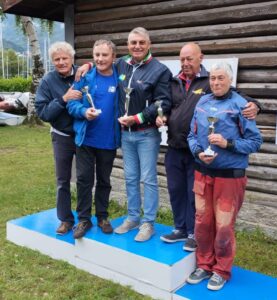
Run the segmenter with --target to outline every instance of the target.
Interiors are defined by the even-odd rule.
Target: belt
[[[130,131],[134,132],[137,131],[141,131],[152,128],[156,128],[156,126],[152,124],[142,124],[140,125],[134,125],[130,127],[124,126],[123,125],[122,130],[126,131]]]
[[[234,178],[240,178],[245,176],[245,169],[219,169],[207,168],[198,164],[195,164],[195,169],[204,175],[206,175],[212,177]]]

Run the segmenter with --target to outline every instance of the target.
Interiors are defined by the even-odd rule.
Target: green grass
[[[25,126],[17,127],[0,127],[0,255],[0,299],[24,300],[45,299],[53,299],[57,300],[76,299],[81,300],[96,299],[151,299],[135,292],[130,289],[91,275],[64,262],[54,260],[35,251],[12,244],[5,239],[6,235],[5,225],[8,220],[54,207],[55,203],[55,183],[53,159],[49,131],[49,127],[30,128]],[[266,237],[259,230],[251,234],[242,232],[237,233],[237,253],[235,264],[245,268],[274,276],[277,276],[277,262],[276,241]],[[159,210],[157,221],[161,223],[172,225],[172,215],[170,210]],[[126,207],[122,208],[113,200],[110,207],[111,218],[126,214]],[[76,197],[74,197],[73,208],[76,203]]]

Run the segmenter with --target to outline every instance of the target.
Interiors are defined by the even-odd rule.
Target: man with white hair
[[[232,265],[235,254],[235,239],[234,226],[237,215],[243,202],[247,179],[245,171],[248,165],[248,154],[258,151],[262,143],[262,138],[254,120],[250,120],[243,116],[243,110],[247,102],[245,98],[230,88],[233,76],[231,66],[225,63],[218,63],[211,67],[209,81],[212,93],[202,96],[195,109],[188,141],[190,149],[196,161],[194,186],[196,210],[195,233],[197,244],[196,255],[197,269],[191,274],[187,280],[190,284],[196,284],[209,277],[207,288],[211,290],[218,290],[222,288],[226,281],[230,279]]]
[[[69,43],[65,42],[56,42],[49,47],[49,55],[55,68],[56,69],[46,74],[41,81],[36,93],[35,107],[38,115],[42,120],[51,124],[51,133],[55,164],[57,188],[56,200],[57,202],[57,217],[61,222],[55,233],[62,235],[67,233],[74,226],[74,217],[71,208],[71,198],[70,185],[72,161],[76,151],[74,140],[73,119],[68,113],[66,108],[67,102],[71,99],[81,99],[82,95],[80,91],[74,90],[72,85],[74,81],[74,77],[76,73],[77,67],[73,65],[75,51]]]

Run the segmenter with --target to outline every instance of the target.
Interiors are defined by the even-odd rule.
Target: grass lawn
[[[6,232],[5,227],[8,220],[54,207],[55,203],[55,184],[53,158],[48,127],[31,128],[24,126],[17,127],[0,127],[0,245],[0,299],[24,300],[31,299],[73,299],[84,300],[91,299],[95,300],[99,299],[150,299],[127,288],[99,278],[77,269],[67,263],[54,260],[35,251],[14,245],[6,240]],[[237,253],[235,264],[245,268],[277,277],[277,242],[257,231],[252,234],[241,232],[237,233]],[[172,225],[172,217],[170,211],[159,211],[158,222]],[[112,202],[110,209],[111,218],[116,217],[125,213],[125,209],[118,206],[116,202]],[[72,200],[76,203],[76,199]]]

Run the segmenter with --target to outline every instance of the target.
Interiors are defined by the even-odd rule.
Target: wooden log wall
[[[100,38],[107,38],[113,40],[118,47],[118,56],[127,54],[126,44],[128,33],[133,27],[142,26],[149,30],[151,37],[153,54],[159,58],[178,58],[181,46],[188,41],[194,41],[200,45],[206,58],[239,57],[238,84],[239,89],[260,101],[262,110],[257,119],[257,123],[263,136],[264,143],[259,153],[250,156],[250,165],[247,171],[248,181],[246,196],[246,203],[240,215],[239,222],[243,227],[254,227],[258,225],[268,233],[277,236],[277,148],[275,144],[276,129],[277,95],[277,1],[231,0],[198,1],[188,0],[157,1],[153,0],[90,0],[75,2],[75,38],[76,60],[78,64],[91,60],[91,49],[94,41]],[[114,197],[125,201],[124,176],[122,166],[122,159],[120,151],[113,170]],[[165,174],[163,162],[165,149],[161,149],[158,165],[162,204],[168,204],[168,198]],[[270,213],[270,217],[264,212]],[[267,218],[271,220],[269,225]]]

